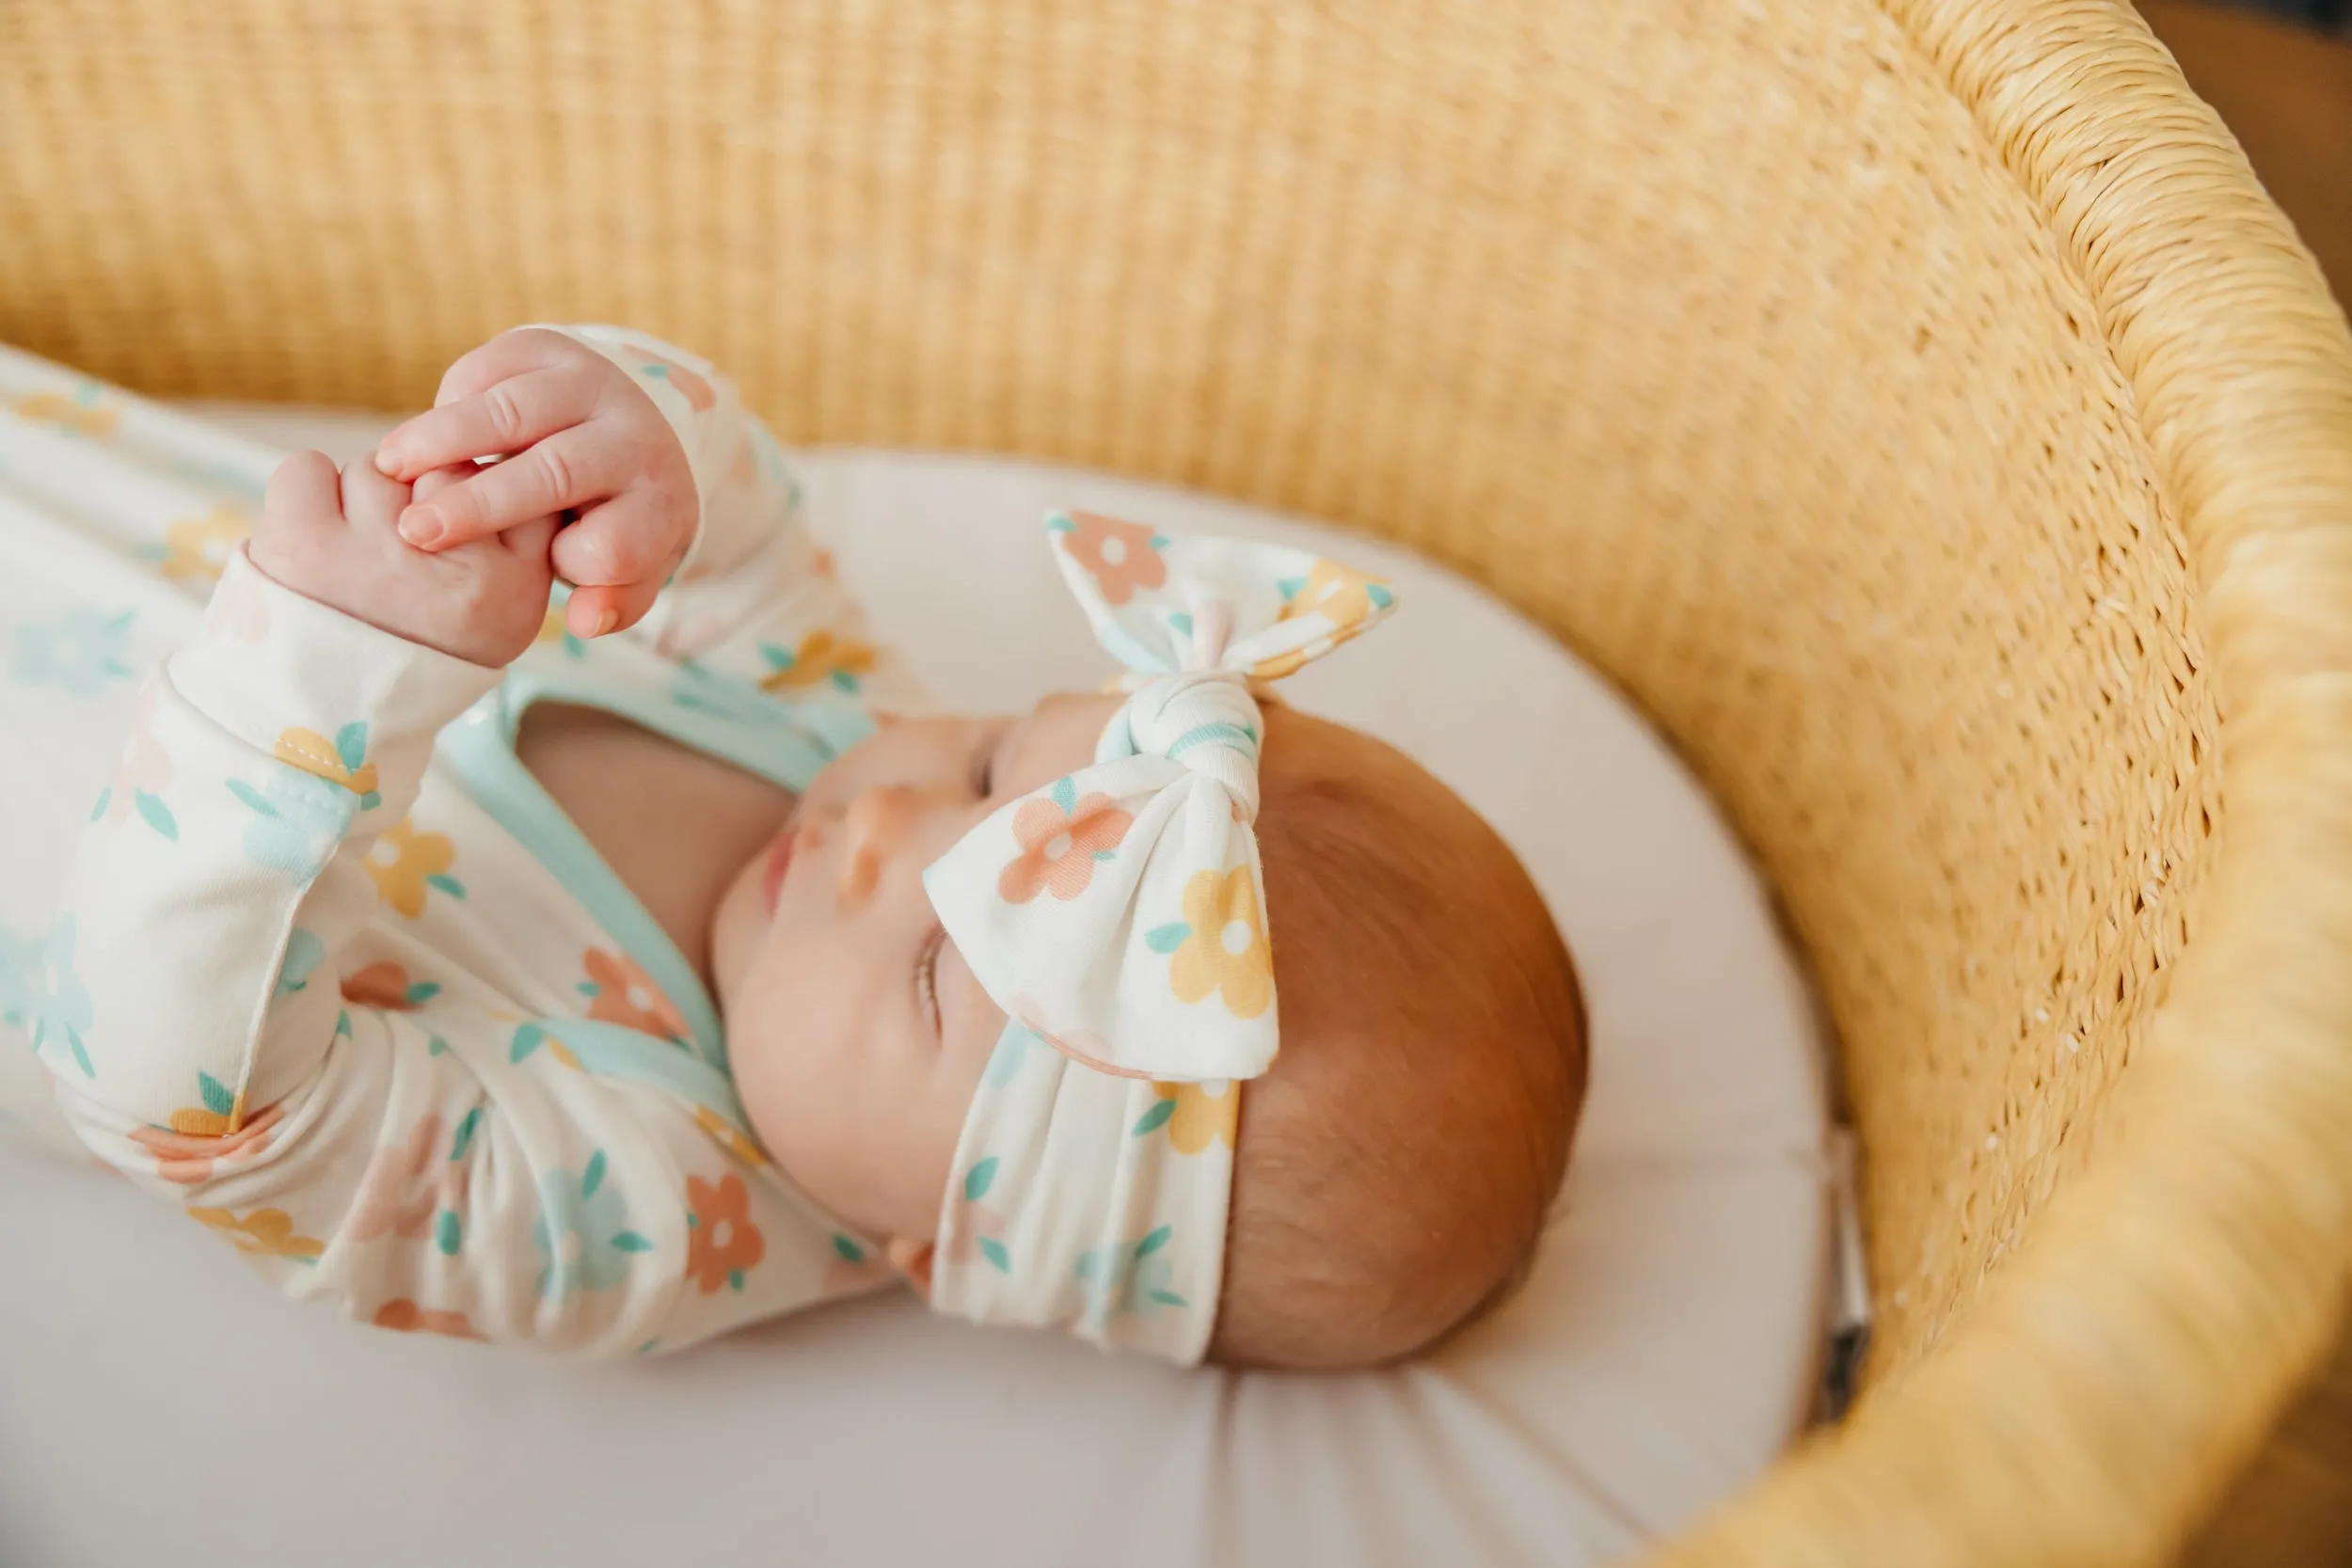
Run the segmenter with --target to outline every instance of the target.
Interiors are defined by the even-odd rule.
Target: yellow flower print
[[[828,680],[841,690],[854,694],[860,688],[862,677],[874,671],[878,653],[870,644],[819,629],[805,636],[793,651],[764,643],[760,651],[771,669],[760,681],[761,689],[771,692],[787,691],[807,688]]]
[[[70,433],[101,440],[111,435],[119,420],[119,411],[110,405],[82,402],[64,393],[45,392],[26,395],[12,404],[12,411],[20,418],[39,423],[52,424]]]
[[[363,762],[367,727],[363,722],[347,725],[332,739],[309,729],[291,727],[279,734],[273,752],[278,760],[361,796],[363,808],[372,806],[377,794],[377,770],[373,764]]]
[[[1279,620],[1289,621],[1310,613],[1319,613],[1343,636],[1368,621],[1377,610],[1384,610],[1393,603],[1393,593],[1385,582],[1332,561],[1318,558],[1311,567],[1308,577],[1290,593]]]
[[[445,834],[418,830],[411,819],[405,818],[379,836],[363,863],[375,887],[379,900],[408,920],[422,916],[430,889],[437,889],[454,897],[464,898],[463,885],[448,874],[456,859],[453,842]]]
[[[1317,559],[1306,578],[1281,583],[1287,600],[1278,621],[1290,622],[1312,614],[1321,616],[1331,626],[1328,634],[1256,662],[1250,673],[1253,679],[1267,681],[1281,679],[1351,638],[1395,604],[1394,590],[1386,582],[1328,560]]]
[[[748,1165],[764,1166],[770,1164],[768,1156],[722,1117],[706,1107],[696,1106],[692,1113],[695,1123],[731,1156]]]
[[[221,504],[201,516],[175,521],[167,528],[160,552],[159,572],[168,579],[216,582],[236,547],[251,531],[250,517],[237,508]]]
[[[186,1211],[190,1217],[229,1238],[243,1254],[281,1258],[303,1262],[314,1261],[324,1253],[324,1243],[318,1240],[294,1234],[292,1219],[284,1211],[273,1208],[258,1209],[241,1216],[225,1208],[192,1208]]]
[[[1230,1013],[1246,1020],[1261,1016],[1274,1000],[1271,956],[1249,868],[1245,864],[1224,872],[1196,872],[1184,888],[1182,922],[1153,929],[1145,940],[1155,952],[1173,952],[1170,986],[1180,1001],[1192,1004],[1217,992]]]
[[[1152,1086],[1160,1101],[1138,1122],[1135,1132],[1139,1136],[1165,1126],[1171,1144],[1180,1154],[1196,1155],[1205,1151],[1218,1141],[1230,1149],[1235,1145],[1241,1096],[1238,1084],[1223,1084],[1215,1092],[1199,1083],[1154,1082]]]

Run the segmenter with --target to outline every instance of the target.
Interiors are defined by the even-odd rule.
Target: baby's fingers
[[[574,426],[535,444],[510,460],[488,467],[404,511],[399,525],[401,535],[418,548],[438,549],[492,534],[539,516],[582,507],[613,495],[629,477],[627,444],[606,438],[595,424]]]
[[[413,418],[388,435],[376,450],[375,466],[389,476],[411,480],[427,470],[461,462],[516,452],[585,421],[596,410],[600,391],[595,378],[569,367],[538,370],[496,382],[482,391],[443,404]]]
[[[263,501],[263,518],[269,522],[311,523],[342,519],[339,471],[331,459],[313,450],[294,453],[283,460],[268,480]]]

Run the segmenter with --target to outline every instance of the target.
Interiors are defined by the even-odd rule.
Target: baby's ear
[[[885,1255],[889,1263],[919,1291],[928,1296],[931,1287],[934,1243],[894,1238],[886,1243]]]

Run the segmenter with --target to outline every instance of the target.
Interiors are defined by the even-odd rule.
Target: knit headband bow
[[[1141,526],[1078,513],[1048,519],[1054,555],[1102,644],[1126,667],[1127,698],[1099,737],[1094,763],[993,813],[925,872],[926,889],[946,932],[1009,1022],[965,1117],[932,1263],[932,1305],[977,1321],[1071,1326],[1095,1341],[1197,1362],[1215,1324],[1241,1082],[1264,1072],[1279,1046],[1272,961],[1256,832],[1263,719],[1250,687],[1288,675],[1384,616],[1395,601],[1389,585],[1295,549],[1217,538],[1174,539]]]

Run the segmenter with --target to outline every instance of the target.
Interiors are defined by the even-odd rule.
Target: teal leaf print
[[[343,725],[335,736],[334,743],[339,756],[347,771],[356,773],[365,763],[368,725],[361,721]]]
[[[1075,523],[1064,514],[1055,513],[1048,517],[1045,526],[1048,533],[1067,533],[1075,531]]]
[[[454,1257],[462,1246],[462,1228],[458,1214],[444,1209],[437,1215],[435,1233],[436,1246],[445,1256]]]
[[[1073,815],[1076,799],[1073,778],[1065,776],[1053,783],[1048,791],[1049,797],[1066,816]]]
[[[1277,578],[1276,587],[1285,603],[1293,601],[1305,586],[1306,578]]]
[[[433,873],[424,878],[427,884],[452,897],[463,900],[466,896],[466,891],[463,885],[457,879],[443,873]]]
[[[727,1276],[727,1282],[731,1290],[739,1293],[742,1291],[745,1286],[745,1275],[743,1271],[739,1269],[730,1271]]]
[[[341,786],[286,764],[278,764],[263,786],[236,778],[226,781],[227,788],[257,815],[246,830],[243,845],[248,860],[284,874],[306,884],[324,865],[363,802]]]
[[[1001,1273],[1010,1274],[1009,1252],[1004,1243],[995,1238],[978,1237],[976,1241],[976,1245],[987,1261]]]
[[[304,990],[326,953],[322,939],[305,928],[295,927],[290,932],[272,998]]]
[[[841,1259],[851,1264],[863,1264],[866,1259],[865,1249],[853,1239],[836,1232],[831,1239],[833,1248]],[[690,1221],[693,1216],[690,1212]]]
[[[355,1037],[349,1012],[346,1008],[339,1010],[334,1037],[340,1038]]]
[[[1182,611],[1171,611],[1168,616],[1170,626],[1180,634],[1188,637],[1192,635],[1194,630],[1194,621],[1189,613]]]
[[[57,917],[42,943],[31,967],[23,1013],[35,1051],[65,1049],[87,1078],[97,1077],[84,1039],[93,1023],[90,998],[73,968],[78,936],[75,917],[70,913]]]
[[[576,1291],[599,1291],[616,1287],[627,1279],[633,1257],[651,1248],[651,1243],[628,1227],[625,1202],[617,1184],[594,1183],[561,1169],[543,1173],[540,1184],[541,1213],[534,1226],[533,1241],[544,1260],[535,1284],[542,1300],[561,1303]]]
[[[408,987],[405,994],[405,1001],[409,1007],[420,1006],[438,994],[442,988],[437,982],[417,982]]]
[[[1161,1099],[1136,1123],[1132,1132],[1131,1136],[1143,1136],[1158,1129],[1168,1121],[1174,1113],[1177,1102],[1174,1099]]]
[[[1170,537],[1155,532],[1152,534],[1149,543],[1149,547],[1154,551],[1165,551],[1172,542]]]
[[[58,621],[20,627],[17,637],[14,666],[15,680],[27,687],[52,686],[74,697],[100,695],[112,681],[131,679],[130,628],[136,610],[126,610],[111,616],[91,607],[76,609]]]
[[[1180,1308],[1187,1305],[1185,1298],[1170,1290],[1155,1288],[1149,1292],[1149,1299],[1158,1304]]]
[[[607,1161],[603,1151],[599,1149],[590,1159],[583,1172],[581,1193],[582,1198],[592,1198],[601,1185],[607,1169]]]
[[[1017,1022],[1009,1022],[993,1051],[982,1075],[982,1082],[990,1087],[1001,1087],[1018,1076],[1031,1047],[1040,1043],[1035,1033]]]
[[[455,1131],[448,1159],[453,1163],[464,1158],[478,1129],[483,1116],[483,1108],[477,1105],[468,1111]]]
[[[999,1158],[993,1155],[978,1162],[968,1171],[962,1185],[964,1201],[978,1202],[990,1191],[999,1167]]]
[[[1372,604],[1377,609],[1386,610],[1394,603],[1394,594],[1389,588],[1376,583],[1367,585],[1366,594]]]
[[[1145,941],[1148,947],[1156,954],[1165,956],[1175,952],[1191,935],[1191,928],[1187,922],[1179,921],[1155,927],[1146,934]]]
[[[242,801],[251,809],[267,817],[276,817],[279,815],[276,807],[256,788],[243,780],[231,778],[226,781],[227,787]]]
[[[100,820],[104,815],[108,806],[111,802],[113,791],[110,785],[102,789],[87,819],[94,822]]]
[[[236,1099],[230,1089],[208,1073],[199,1071],[198,1075],[199,1095],[205,1109],[218,1116],[227,1117],[232,1113]]]
[[[427,1048],[428,1056],[437,1056],[447,1053],[449,1048],[446,1040],[437,1035],[433,1035],[428,1037]]]
[[[532,1055],[547,1037],[545,1030],[536,1024],[525,1023],[516,1029],[510,1046],[510,1062],[520,1063]]]
[[[1163,1225],[1151,1232],[1137,1243],[1135,1255],[1137,1259],[1147,1257],[1162,1248],[1172,1236],[1172,1225]]]
[[[145,791],[135,792],[134,802],[136,812],[147,824],[167,840],[176,842],[178,835],[177,820],[166,803],[159,797]]]

